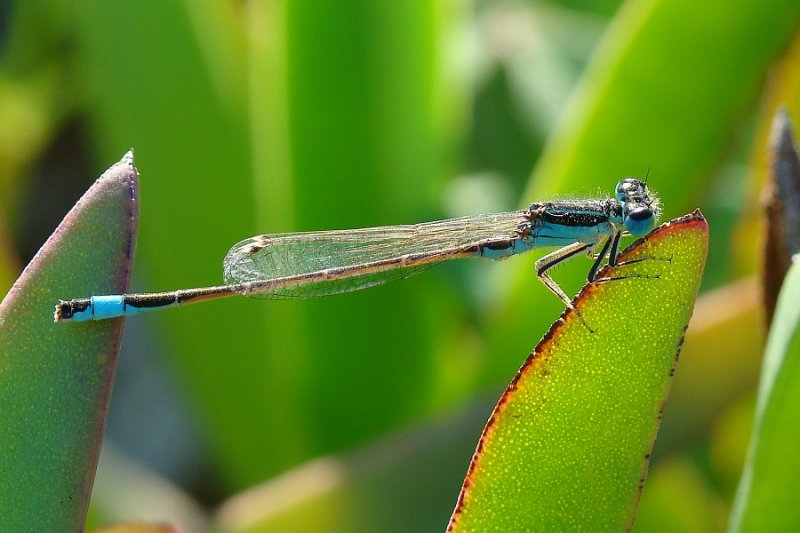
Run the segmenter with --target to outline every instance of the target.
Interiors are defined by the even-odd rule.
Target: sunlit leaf
[[[573,311],[567,311],[534,350],[499,401],[481,437],[450,525],[452,531],[562,531],[566,530],[617,531],[631,526],[646,475],[649,457],[701,278],[707,252],[707,224],[698,211],[661,227],[627,250],[622,261],[645,260],[603,271],[600,276],[625,279],[586,286],[574,302],[592,332]]]

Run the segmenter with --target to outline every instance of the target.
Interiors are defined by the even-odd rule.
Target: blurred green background
[[[607,196],[620,177],[646,175],[663,200],[665,219],[702,207],[711,227],[711,257],[657,444],[636,527],[642,531],[722,531],[746,451],[764,336],[756,278],[760,260],[760,188],[767,165],[766,141],[776,106],[786,104],[796,121],[800,91],[800,5],[795,0],[714,2],[701,5],[685,0],[592,1],[456,0],[355,1],[263,0],[216,2],[27,0],[0,4],[0,284],[5,290],[91,181],[133,146],[141,178],[141,219],[132,290],[149,291],[219,284],[222,258],[233,243],[255,234],[410,223],[471,213],[513,209],[544,198]],[[314,301],[267,301],[232,299],[128,320],[89,526],[136,519],[169,520],[195,530],[443,530],[481,428],[500,393],[563,306],[536,281],[530,256],[496,264],[480,261],[443,265],[411,279],[366,291]],[[568,294],[580,288],[589,262],[577,260],[555,272]],[[620,310],[620,318],[636,328],[636,309]]]

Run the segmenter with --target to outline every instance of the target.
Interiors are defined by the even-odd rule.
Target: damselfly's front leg
[[[587,278],[589,282],[595,281],[596,275],[604,260],[607,255],[609,259],[608,263],[611,267],[617,265],[618,248],[622,233],[617,231],[613,236],[609,237],[605,242],[600,252],[595,255],[591,249],[590,250],[589,256],[595,260],[588,274]]]
[[[619,241],[622,234],[617,232],[614,236],[607,241],[603,248],[604,251],[613,239],[609,256],[608,265],[612,267],[620,267],[627,266],[647,261],[662,261],[671,263],[673,257],[665,258],[647,256],[635,259],[631,259],[626,261],[619,261],[617,256]],[[596,277],[597,271],[601,265],[603,252],[597,256],[597,260],[590,271],[589,277],[589,281],[599,283],[637,278],[640,279],[659,279],[661,275],[653,275],[637,274],[637,273],[599,278]]]

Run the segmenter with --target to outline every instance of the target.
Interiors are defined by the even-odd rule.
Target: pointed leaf
[[[707,224],[699,211],[664,225],[630,247],[621,259],[630,263],[600,272],[600,277],[628,276],[624,280],[588,284],[574,302],[592,333],[571,310],[566,312],[537,346],[497,404],[479,442],[450,525],[451,531],[565,531],[569,530],[616,531],[631,527],[647,470],[648,461],[686,327],[691,316],[707,253]]]
[[[0,427],[4,428],[0,448],[0,523],[8,531],[76,531],[82,529],[98,456],[113,379],[123,322],[118,320],[76,324],[54,324],[53,310],[57,300],[99,293],[118,293],[127,290],[138,212],[138,176],[133,164],[132,153],[102,175],[70,212],[26,268],[0,306]]]

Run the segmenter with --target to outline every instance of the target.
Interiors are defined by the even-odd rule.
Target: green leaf
[[[0,427],[4,428],[0,448],[0,523],[8,531],[75,531],[82,530],[101,442],[123,324],[122,320],[75,324],[54,324],[53,311],[57,300],[103,293],[118,293],[127,290],[138,212],[138,176],[130,153],[101,176],[70,212],[23,272],[0,306]]]
[[[788,274],[780,293],[769,336],[761,376],[761,380],[756,408],[756,419],[747,459],[732,513],[729,531],[795,531],[800,529],[800,512],[797,507],[797,495],[800,491],[800,455],[797,450],[800,439],[800,427],[797,423],[797,414],[800,409],[800,307],[797,303],[800,298],[800,264],[796,260]]]
[[[452,531],[558,531],[582,529],[593,531],[624,530],[632,525],[650,454],[686,328],[692,312],[707,254],[707,223],[698,211],[662,226],[624,252],[622,261],[646,260],[604,270],[599,277],[628,279],[586,285],[574,303],[594,332],[590,331],[573,311],[567,310],[533,351],[499,401],[481,437],[450,525]]]

